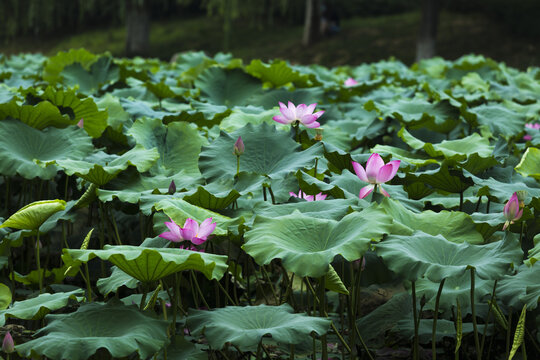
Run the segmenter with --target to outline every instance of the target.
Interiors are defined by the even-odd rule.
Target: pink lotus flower
[[[325,194],[319,193],[314,196],[312,195],[307,195],[300,190],[299,190],[298,194],[296,194],[293,192],[289,192],[290,196],[294,196],[293,197],[305,199],[307,201],[316,201],[323,200],[328,196]]]
[[[370,184],[362,188],[359,193],[360,200],[364,198],[372,192],[375,186],[378,186],[379,190],[384,196],[389,197],[390,195],[382,188],[382,184],[390,180],[395,176],[400,165],[400,160],[395,160],[388,162],[385,166],[384,162],[378,153],[373,153],[367,161],[365,170],[359,163],[352,161],[352,164],[356,174],[361,180]]]
[[[212,218],[207,218],[200,225],[194,219],[189,218],[185,221],[183,229],[170,218],[171,222],[164,222],[170,231],[161,234],[158,236],[174,242],[189,241],[195,245],[199,245],[205,242],[207,238],[214,230],[217,224],[218,223],[212,223]],[[191,245],[186,246],[181,246],[181,248],[192,250],[195,248]]]
[[[8,354],[13,353],[15,350],[14,345],[14,341],[9,331],[5,334],[5,335],[2,346],[2,351]]]
[[[273,119],[275,121],[284,124],[291,124],[295,125],[301,123],[305,126],[309,128],[316,128],[321,125],[316,120],[326,111],[320,111],[313,113],[317,104],[315,103],[309,105],[301,104],[296,107],[293,103],[289,101],[287,106],[283,103],[279,101],[281,115],[274,116]]]
[[[344,85],[347,87],[349,87],[357,85],[359,83],[356,80],[351,77],[349,77],[349,78],[345,80]]]
[[[535,130],[540,130],[540,123],[526,123],[525,126],[525,128]],[[523,136],[523,140],[528,141],[532,140],[532,135],[528,134],[527,134]]]
[[[239,156],[243,154],[245,149],[245,147],[242,139],[241,136],[239,136],[233,147],[233,154],[237,156]]]
[[[82,117],[81,119],[77,124],[78,127],[80,128],[84,128],[84,120]]]
[[[512,224],[516,221],[520,219],[523,213],[523,209],[520,209],[520,205],[518,197],[515,191],[509,200],[504,207],[503,212],[504,215],[507,220],[503,226],[503,230],[506,230],[507,227]]]
[[[170,231],[168,232],[164,232],[158,236],[168,240],[169,240],[173,242],[180,242],[184,240],[184,239],[181,234],[181,228],[171,219],[170,218],[170,222],[164,222],[164,223]]]
[[[207,238],[214,230],[217,224],[218,223],[212,223],[212,218],[208,218],[203,221],[200,225],[194,219],[188,218],[185,223],[183,228],[180,229],[181,235],[184,240],[190,240],[194,245],[199,245],[205,242]]]

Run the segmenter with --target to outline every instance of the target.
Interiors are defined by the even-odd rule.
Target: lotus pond
[[[540,264],[540,108],[540,67],[521,71],[476,54],[451,61],[435,58],[409,67],[394,59],[353,67],[299,66],[280,61],[245,63],[226,54],[183,53],[169,64],[152,59],[122,59],[78,49],[48,58],[40,55],[0,56],[0,322],[4,358],[65,359],[436,359],[534,359],[540,357]]]

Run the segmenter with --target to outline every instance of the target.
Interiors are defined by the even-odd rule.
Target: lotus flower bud
[[[77,124],[78,127],[80,128],[84,128],[84,120],[82,117],[81,119]]]
[[[5,334],[5,335],[2,346],[2,351],[8,354],[15,352],[14,341],[9,331]]]
[[[168,189],[168,193],[172,195],[173,194],[176,192],[176,186],[174,180],[172,180],[170,184]]]
[[[233,150],[233,154],[237,156],[239,156],[243,154],[245,149],[245,147],[242,139],[240,135],[234,145]]]

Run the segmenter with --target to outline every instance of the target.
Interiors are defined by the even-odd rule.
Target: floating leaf
[[[190,310],[187,319],[187,324],[193,334],[201,334],[203,331],[211,347],[215,349],[222,349],[227,342],[236,346],[242,351],[251,351],[256,350],[258,344],[264,336],[270,335],[274,341],[284,344],[298,344],[313,332],[319,335],[326,334],[330,326],[330,319],[311,317],[301,314],[295,314],[291,306],[287,304],[279,306],[268,306],[264,305],[239,307],[231,306],[210,311]]]
[[[17,229],[36,230],[52,215],[57,212],[65,209],[67,203],[65,201],[56,199],[58,200],[47,200],[34,202],[25,206],[9,217],[0,227],[9,227]]]
[[[326,274],[334,257],[339,254],[349,261],[359,260],[368,249],[372,240],[379,241],[389,230],[391,219],[382,209],[372,206],[362,211],[349,214],[339,221],[309,217],[297,212],[290,215],[275,218],[257,217],[251,230],[245,234],[246,242],[242,248],[253,257],[258,264],[268,264],[274,259],[279,258],[286,269],[302,277],[307,276],[317,278]]]
[[[57,314],[47,316],[48,325],[41,329],[36,334],[38,338],[17,346],[16,351],[26,357],[37,355],[57,360],[61,359],[84,360],[95,354],[98,349],[105,348],[113,358],[127,357],[136,352],[143,360],[158,352],[168,342],[167,335],[168,322],[156,319],[132,306],[126,306],[108,303],[92,303],[81,306],[76,312],[68,314]]]
[[[196,270],[201,272],[209,279],[220,279],[223,275],[227,268],[226,260],[226,256],[204,253],[181,249],[173,248],[148,248],[124,245],[116,246],[105,245],[104,250],[91,250],[63,249],[63,252],[68,254],[74,260],[79,260],[82,262],[86,262],[96,257],[109,261],[128,274],[140,281],[145,282],[156,281],[168,275],[185,270]]]

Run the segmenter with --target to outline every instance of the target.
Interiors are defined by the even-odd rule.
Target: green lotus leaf
[[[310,175],[299,169],[296,174],[298,180],[298,184],[300,188],[304,193],[310,195],[314,195],[323,192],[328,195],[330,195],[336,199],[345,198],[346,196],[343,190],[339,187],[333,184],[329,184]]]
[[[330,265],[329,270],[325,277],[325,288],[332,291],[343,294],[348,295],[349,295],[349,292],[339,276],[332,265]]]
[[[533,309],[537,308],[540,297],[540,287],[538,284],[538,279],[540,275],[540,266],[536,265],[531,266],[523,265],[517,268],[517,273],[512,275],[507,275],[500,280],[497,289],[497,298],[514,310],[518,310],[522,308],[524,304],[527,304],[527,308]]]
[[[83,67],[87,68],[97,60],[97,56],[82,48],[80,49],[71,49],[67,52],[58,52],[58,54],[49,58],[44,65],[43,72],[43,79],[50,83],[56,82],[59,78],[62,71],[65,67],[74,63],[80,63]]]
[[[179,114],[167,115],[163,117],[162,122],[166,125],[172,122],[184,122],[193,123],[200,127],[207,127],[209,128],[215,125],[219,125],[222,120],[231,114],[232,110],[223,105],[218,105],[191,100],[189,106],[186,105],[187,108],[181,108]],[[173,106],[166,103],[169,108]],[[174,107],[180,107],[176,103]],[[181,104],[179,105],[184,106],[186,104]]]
[[[227,207],[240,197],[240,194],[237,190],[233,189],[233,184],[232,179],[228,181],[216,181],[204,186],[199,186],[194,190],[188,192],[183,199],[188,202],[199,207],[211,210],[219,210]]]
[[[0,311],[0,324],[3,325],[8,318],[15,318],[25,320],[37,320],[41,319],[51,312],[65,307],[70,299],[77,301],[80,301],[84,298],[80,297],[85,293],[81,288],[70,292],[63,292],[52,294],[45,293],[33,298],[21,301],[14,302],[10,308]]]
[[[186,175],[196,177],[200,176],[198,165],[198,157],[205,140],[198,132],[195,128],[184,122],[174,122],[164,127],[159,119],[140,119],[136,121],[128,132],[135,140],[139,144],[145,147],[146,149],[157,148],[160,156],[154,167],[149,172],[154,175],[161,174],[166,176],[170,176],[183,170]]]
[[[219,105],[225,105],[229,107],[240,105],[249,105],[248,98],[254,94],[262,90],[262,86],[259,80],[247,74],[240,69],[226,70],[219,67],[210,67],[201,73],[194,83],[195,87],[200,89],[201,93],[201,99],[205,100],[211,103]]]
[[[329,199],[321,201],[313,201],[309,202],[304,200],[299,200],[293,203],[272,205],[267,202],[261,202],[256,204],[253,211],[258,215],[270,218],[289,215],[296,211],[298,211],[306,216],[324,219],[340,220],[351,211],[351,207],[357,205],[358,201],[351,199]]]
[[[12,299],[12,295],[9,286],[6,285],[2,283],[0,283],[0,310],[4,310],[8,308],[8,307],[11,303]]]
[[[243,127],[247,124],[250,123],[254,125],[257,125],[265,122],[269,124],[276,124],[276,122],[271,118],[276,114],[275,110],[264,110],[260,108],[253,107],[253,110],[246,107],[244,108],[240,108],[236,107],[232,113],[221,121],[219,125],[220,129],[226,132],[230,133],[238,130]]]
[[[298,344],[313,332],[322,335],[328,332],[330,325],[330,319],[311,317],[301,314],[295,314],[291,306],[287,304],[279,306],[268,306],[264,305],[239,307],[231,306],[210,311],[194,310],[190,309],[187,319],[187,324],[193,334],[199,335],[203,332],[211,347],[215,349],[222,349],[226,343],[231,343],[243,351],[251,351],[256,350],[259,343],[264,336],[270,335],[275,342],[286,344]]]
[[[420,231],[416,231],[411,235],[390,235],[382,242],[376,245],[377,254],[382,257],[386,265],[393,271],[412,281],[425,277],[434,282],[439,282],[444,278],[460,276],[470,268],[475,268],[478,277],[484,279],[498,279],[504,276],[510,267],[521,262],[522,252],[518,242],[513,237],[507,237],[501,241],[483,245],[473,245],[465,242],[459,243],[450,242],[441,235],[433,236]]]
[[[523,262],[529,266],[530,266],[534,265],[539,259],[540,261],[540,234],[538,234],[533,238],[534,246],[534,247],[528,251],[528,259]]]
[[[285,269],[301,276],[320,277],[328,273],[330,264],[336,255],[340,255],[349,261],[359,260],[368,249],[372,241],[378,241],[390,230],[391,218],[381,209],[373,205],[360,212],[351,213],[339,221],[310,217],[297,212],[282,217],[272,218],[257,216],[252,229],[245,234],[246,242],[242,247],[259,264],[269,264],[273,259],[280,258]]]
[[[116,131],[120,131],[130,122],[130,117],[128,113],[124,111],[121,104],[119,99],[110,93],[106,93],[103,97],[99,98],[94,98],[95,102],[97,106],[100,111],[106,111],[108,115],[106,118],[107,124],[112,129]],[[131,127],[131,124],[128,126],[126,127]]]
[[[411,232],[401,235],[408,235],[413,233],[413,231],[418,230],[430,235],[436,235],[440,234],[449,241],[458,243],[465,242],[473,244],[482,244],[484,241],[483,237],[476,230],[475,224],[469,215],[463,212],[447,211],[434,212],[429,210],[418,213],[415,213],[407,209],[396,200],[385,198],[381,203],[381,205],[389,215],[393,218],[394,222],[398,222],[409,228]]]
[[[475,153],[485,159],[491,157],[494,149],[490,144],[488,139],[483,137],[476,133],[457,140],[445,140],[439,143],[434,144],[421,141],[413,136],[403,127],[398,133],[405,143],[416,150],[423,149],[429,156],[436,157],[443,157],[449,160],[462,161],[467,159],[467,157]]]
[[[540,180],[540,149],[532,147],[528,147],[523,155],[521,160],[515,169],[518,172],[524,176],[529,176],[535,178],[536,180]]]
[[[464,88],[468,91],[472,93],[477,92],[489,92],[489,83],[485,82],[476,72],[471,72],[466,75],[461,79],[461,83]]]
[[[448,314],[452,308],[456,308],[456,301],[459,300],[463,316],[471,312],[470,305],[470,273],[465,271],[462,275],[448,277],[445,281],[440,299],[439,310],[443,313]],[[425,310],[434,310],[436,298],[440,283],[431,281],[426,278],[416,280],[416,294],[417,298],[421,298],[425,296],[426,299]],[[492,280],[475,279],[475,304],[481,303],[492,293],[494,281]]]
[[[63,200],[47,200],[34,202],[25,206],[9,217],[0,227],[9,227],[17,229],[34,230],[38,229],[45,221],[55,213],[65,209],[67,203]]]
[[[517,191],[524,191],[527,193],[527,197],[540,198],[540,187],[537,182],[533,179],[525,177],[520,174],[515,173],[511,167],[505,168],[498,168],[490,174],[488,179],[477,177],[469,173],[465,173],[466,176],[471,178],[478,187],[477,196],[486,196],[500,203],[506,203],[512,194]]]
[[[279,102],[282,102],[286,104],[290,101],[297,105],[303,103],[307,104],[316,103],[324,97],[324,92],[322,88],[318,87],[311,88],[299,89],[292,91],[283,88],[277,89],[273,89],[262,92],[254,93],[249,99],[249,104],[255,106],[260,106],[266,109],[272,109],[276,107],[275,114],[279,114],[279,110],[276,108]]]
[[[149,81],[145,82],[144,86],[151,92],[159,99],[173,98],[177,97],[177,94],[171,90],[171,89],[163,80],[157,83],[156,83]]]
[[[482,105],[468,109],[468,113],[472,114],[473,120],[465,118],[470,122],[489,127],[490,131],[496,136],[500,135],[508,139],[509,137],[516,136],[522,132],[526,121],[523,115],[508,108],[500,104],[484,104]]]
[[[485,240],[488,240],[492,234],[499,230],[501,230],[503,225],[506,220],[501,213],[485,213],[475,212],[470,215],[471,219],[475,222],[477,231],[480,232]]]
[[[328,162],[328,167],[331,171],[336,173],[341,174],[342,170],[346,169],[352,172],[354,171],[351,163],[352,159],[350,153],[342,150],[329,143],[323,142],[324,148],[324,155]]]
[[[392,159],[396,159],[401,160],[400,166],[406,166],[407,164],[417,168],[418,167],[426,166],[430,164],[436,164],[439,162],[432,158],[425,155],[420,154],[416,154],[412,152],[396,147],[384,145],[377,144],[374,148],[370,149],[372,153],[378,153],[381,155],[391,155]]]
[[[112,271],[111,275],[106,278],[102,278],[98,279],[96,284],[101,294],[106,295],[112,292],[117,292],[117,289],[123,286],[132,289],[136,288],[140,281],[129,275],[115,266]]]
[[[119,96],[120,103],[125,112],[129,114],[132,120],[134,121],[141,118],[158,119],[162,119],[166,116],[171,116],[173,113],[167,111],[155,110],[150,106],[154,104],[143,100],[131,100],[131,97],[122,97],[121,94],[115,94],[115,96]]]
[[[261,60],[255,59],[245,68],[247,73],[260,79],[265,84],[270,84],[275,87],[279,87],[291,83],[297,86],[304,87],[309,84],[309,76],[294,70],[284,61],[280,60],[275,60],[270,64],[264,64]]]
[[[400,335],[398,336],[409,341],[413,339],[414,335],[414,329],[412,311],[409,318],[398,321],[395,328],[390,332],[391,336]],[[437,343],[445,338],[451,338],[455,339],[456,335],[455,322],[445,319],[438,319],[437,324],[436,339]],[[420,319],[419,322],[418,331],[419,343],[424,344],[429,344],[432,340],[433,319]],[[473,332],[473,323],[462,323],[462,333],[464,336]],[[490,324],[487,329],[487,335],[493,332],[493,324]]]
[[[227,257],[213,254],[196,252],[188,250],[173,248],[148,248],[124,245],[116,246],[105,245],[104,250],[91,250],[63,249],[63,252],[68,254],[74,260],[79,260],[82,262],[87,262],[96,257],[109,261],[131,276],[142,282],[149,282],[158,280],[168,275],[185,270],[196,270],[201,272],[209,279],[220,279],[223,275],[227,267],[226,261]]]
[[[59,109],[48,101],[42,101],[35,105],[18,105],[14,100],[8,103],[0,105],[0,119],[12,118],[17,119],[31,127],[41,130],[48,126],[63,127],[72,124],[72,122],[67,115],[61,114]]]
[[[116,177],[130,165],[136,167],[139,172],[144,172],[150,169],[160,157],[157,148],[146,149],[141,145],[137,145],[120,156],[107,154],[103,152],[97,152],[82,160],[58,160],[54,162],[65,171],[70,176],[74,174],[100,187],[106,184]]]
[[[148,358],[159,351],[168,342],[167,333],[168,322],[156,319],[149,315],[140,311],[134,306],[127,306],[116,304],[89,303],[82,306],[74,313],[49,315],[46,319],[49,323],[37,333],[38,338],[17,346],[16,349],[18,353],[26,357],[37,355],[56,360],[66,359],[77,360],[85,360],[94,354],[101,348],[106,349],[113,358],[127,357],[136,352],[143,359]]]
[[[208,356],[207,352],[201,350],[199,345],[194,344],[184,339],[183,337],[177,336],[171,344],[167,348],[167,355],[166,359],[171,360],[207,360]],[[159,360],[166,360],[162,351],[158,357]]]
[[[290,138],[289,134],[277,131],[275,127],[263,123],[257,126],[249,124],[243,128],[230,134],[221,131],[220,136],[209,145],[202,148],[199,160],[199,166],[203,175],[209,182],[221,178],[232,179],[236,175],[237,161],[236,156],[232,153],[233,146],[239,136],[241,136],[245,145],[245,151],[240,160],[240,171],[254,173],[272,178],[282,178],[286,175],[301,168],[314,166],[316,156],[322,156],[322,145],[318,143],[302,152],[300,145]]]
[[[464,192],[467,188],[473,184],[470,173],[464,174],[462,171],[450,168],[448,163],[445,160],[438,169],[419,172],[412,172],[406,173],[405,177],[406,183],[421,182],[430,186],[436,189],[452,193],[459,193]]]
[[[458,122],[459,116],[459,110],[450,104],[450,102],[444,100],[435,103],[431,103],[422,99],[400,99],[390,103],[386,106],[379,104],[376,105],[385,116],[393,116],[401,122],[406,124],[410,129],[426,127],[432,130],[444,133],[448,133],[455,127]]]
[[[97,93],[101,88],[102,86],[113,83],[119,80],[119,67],[113,63],[113,58],[106,56],[101,56],[91,65],[88,70],[79,63],[74,63],[65,67],[61,72],[60,75],[63,79],[64,84],[70,87],[78,87],[78,91],[88,95]]]
[[[214,235],[226,235],[228,226],[233,224],[236,220],[220,214],[189,203],[182,199],[172,198],[168,197],[158,202],[154,207],[157,211],[162,211],[178,224],[183,224],[187,218],[191,218],[195,220],[199,223],[212,216],[213,221],[218,223],[213,233]]]
[[[79,120],[84,119],[84,129],[92,138],[99,138],[107,126],[107,111],[99,111],[96,104],[92,98],[86,98],[82,101],[74,91],[67,90],[69,91],[56,90],[51,87],[47,87],[44,93],[39,97],[50,102],[61,109],[64,113],[69,109],[70,118],[72,124],[77,124]]]
[[[89,154],[94,148],[91,142],[91,138],[83,131],[76,127],[69,127],[64,129],[50,128],[40,131],[15,120],[0,121],[0,131],[3,135],[0,139],[0,174],[11,176],[18,174],[28,179],[38,177],[45,180],[51,180],[56,174],[59,169],[55,166],[43,167],[35,163],[35,159],[45,163],[65,159],[80,159]]]

